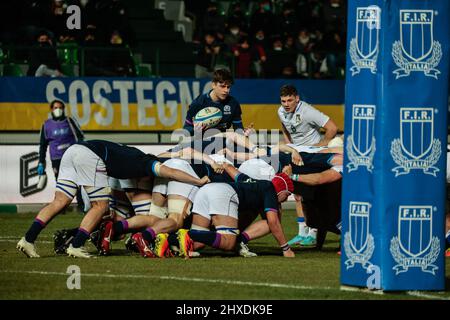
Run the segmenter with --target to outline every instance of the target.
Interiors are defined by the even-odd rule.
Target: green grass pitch
[[[309,248],[295,248],[296,256],[293,260],[284,258],[271,235],[250,242],[250,248],[258,254],[257,258],[244,258],[208,248],[202,252],[202,257],[186,260],[181,258],[145,259],[126,250],[122,241],[113,244],[113,255],[91,259],[76,259],[54,254],[52,236],[55,230],[77,226],[82,216],[77,213],[67,213],[56,218],[43,232],[36,243],[41,259],[29,259],[15,248],[16,243],[28,228],[35,214],[14,214],[0,213],[0,299],[142,299],[197,300],[212,299],[216,300],[239,299],[259,300],[272,299],[292,300],[309,299],[450,299],[450,258],[446,259],[446,272],[447,292],[407,292],[378,294],[362,291],[341,291],[339,280],[340,258],[337,254],[339,237],[329,233],[324,247],[320,252]],[[81,271],[81,290],[69,290],[66,283],[69,276],[66,272],[69,265],[77,265]],[[297,227],[294,211],[285,211],[283,219],[286,235],[289,239],[296,233]],[[94,251],[94,247],[89,242],[88,246]]]

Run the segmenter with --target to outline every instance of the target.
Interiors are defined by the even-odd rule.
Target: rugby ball
[[[215,107],[208,107],[201,109],[195,116],[193,120],[194,124],[198,123],[202,123],[205,127],[206,128],[210,128],[215,126],[221,121],[222,117],[222,112],[219,108]]]

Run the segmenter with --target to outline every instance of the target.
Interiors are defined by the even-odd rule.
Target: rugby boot
[[[68,256],[78,258],[92,258],[92,255],[88,253],[84,247],[74,248],[71,243],[66,251],[68,255]]]
[[[161,233],[156,236],[154,250],[154,254],[158,257],[162,258],[171,255],[170,252],[169,244],[168,239],[168,234],[166,233]]]
[[[293,245],[299,244],[303,241],[304,241],[306,237],[302,236],[298,234],[297,235],[287,242],[290,246],[295,246]]]
[[[193,250],[193,246],[194,242],[193,241],[190,237],[187,229],[181,229],[177,231],[177,237],[179,242],[180,256],[181,257],[189,258],[191,257],[191,253]]]
[[[141,234],[140,232],[133,235],[132,238],[135,242],[141,256],[145,258],[154,258],[155,256],[146,240],[143,238],[142,233]]]
[[[26,255],[27,257],[32,258],[38,258],[41,257],[37,254],[36,249],[34,243],[27,242],[25,238],[23,236],[17,244],[16,248],[18,249]]]

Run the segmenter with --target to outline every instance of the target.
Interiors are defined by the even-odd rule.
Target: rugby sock
[[[90,235],[90,233],[86,230],[82,228],[79,228],[77,233],[75,237],[72,242],[72,246],[75,248],[79,248],[83,246],[84,246],[85,242],[89,239]]]
[[[114,236],[121,235],[128,232],[128,221],[126,220],[120,220],[122,221],[118,221],[113,224],[113,232]]]
[[[190,230],[188,233],[191,238],[194,242],[198,242],[203,243],[206,245],[213,246],[211,247],[219,248],[220,244],[221,235],[220,234],[213,231],[208,231]]]
[[[168,242],[170,246],[174,246],[178,247],[179,243],[178,241],[177,234],[175,233],[170,233],[168,237]]]
[[[46,226],[46,224],[41,220],[37,218],[36,217],[29,229],[25,235],[25,239],[27,242],[34,243],[34,242],[40,233]]]
[[[156,233],[153,229],[149,227],[144,231],[142,233],[143,238],[149,243],[152,243],[156,237]]]
[[[237,237],[237,242],[239,243],[241,242],[246,244],[251,240],[249,235],[245,232],[240,233]]]
[[[306,237],[308,234],[308,228],[306,224],[305,219],[304,217],[297,217],[297,220],[299,229],[298,234],[301,236]]]
[[[316,238],[317,234],[317,229],[315,228],[309,228],[308,236],[312,236],[310,237]]]

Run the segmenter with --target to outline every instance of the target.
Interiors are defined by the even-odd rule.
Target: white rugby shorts
[[[179,195],[184,197],[188,199],[193,202],[196,194],[199,189],[198,187],[190,184],[184,183],[178,181],[157,177],[155,181],[153,188],[153,192],[157,192],[166,195]],[[180,159],[169,159],[164,162],[163,165],[168,167],[182,171],[194,177],[199,178],[198,176],[187,161]]]
[[[193,205],[192,212],[200,215],[210,220],[212,215],[218,215],[229,216],[238,220],[238,212],[239,200],[236,192],[231,186],[225,183],[209,183],[200,188],[196,195]]]
[[[73,182],[79,186],[99,187],[108,187],[108,179],[106,171],[106,167],[102,159],[99,157],[92,151],[88,148],[82,145],[74,144],[66,150],[61,160],[60,169],[58,177],[58,180],[67,180]]]

